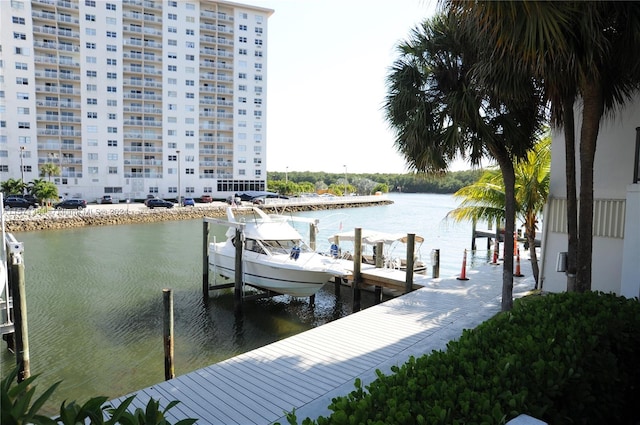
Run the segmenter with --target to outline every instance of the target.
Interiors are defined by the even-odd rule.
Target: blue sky
[[[385,77],[397,56],[395,46],[408,37],[412,28],[428,17],[433,16],[436,6],[435,0],[400,0],[375,2],[362,0],[249,0],[245,3],[275,10],[268,23],[267,171],[322,171],[343,174],[345,164],[349,173],[403,173],[407,171],[404,160],[393,147],[393,135],[384,119],[382,107],[386,93]],[[458,164],[452,169],[469,168]]]

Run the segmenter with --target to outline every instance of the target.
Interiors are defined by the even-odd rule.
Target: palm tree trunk
[[[514,258],[512,254],[514,249],[515,215],[516,206],[515,195],[515,174],[513,161],[504,147],[490,144],[488,148],[500,167],[504,183],[505,193],[505,228],[503,248],[503,276],[501,308],[502,311],[508,311],[512,309],[513,305],[513,274]]]
[[[590,291],[592,282],[593,208],[594,203],[593,186],[593,167],[595,159],[596,144],[599,131],[600,122],[604,109],[603,95],[601,83],[595,79],[586,84],[582,92],[583,100],[583,117],[580,140],[580,197],[578,221],[579,225],[579,230],[577,257],[576,289],[580,292]]]
[[[564,114],[565,161],[565,170],[567,205],[567,232],[568,236],[567,273],[567,291],[572,292],[576,290],[575,283],[577,264],[578,230],[578,214],[576,180],[575,129],[574,114],[574,96],[568,96],[564,98],[562,107]]]
[[[535,225],[536,227],[535,221],[529,220],[529,218],[525,224],[525,230],[528,243],[529,247],[530,260],[535,284],[534,289],[539,289],[539,266],[537,257],[537,253],[535,245],[536,230]]]

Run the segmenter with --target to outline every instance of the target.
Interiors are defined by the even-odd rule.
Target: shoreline
[[[7,232],[23,232],[45,230],[56,230],[92,226],[102,226],[128,224],[140,224],[176,220],[187,220],[208,217],[226,217],[226,203],[215,202],[210,204],[198,204],[194,207],[176,207],[169,209],[149,209],[143,204],[88,205],[84,210],[50,210],[36,209],[32,210],[4,211],[3,218]],[[333,200],[326,202],[275,202],[258,206],[267,213],[273,213],[311,211],[331,209],[352,208],[391,204],[393,201],[377,196],[376,199],[356,199],[347,199]]]

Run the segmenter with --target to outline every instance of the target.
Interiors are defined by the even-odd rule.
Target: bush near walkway
[[[523,413],[553,424],[637,424],[640,418],[638,406],[640,395],[640,304],[637,299],[627,299],[609,294],[589,292],[552,294],[526,297],[517,301],[512,311],[501,313],[473,330],[465,330],[459,340],[449,343],[446,351],[436,351],[418,358],[411,358],[406,364],[392,369],[392,374],[387,376],[378,371],[378,378],[364,389],[357,379],[355,389],[347,396],[335,398],[329,408],[334,412],[329,416],[303,420],[304,424],[501,424]],[[288,417],[289,423],[297,423],[294,411]]]

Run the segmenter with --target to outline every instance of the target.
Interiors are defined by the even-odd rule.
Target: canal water
[[[163,317],[162,288],[172,288],[174,295],[175,372],[181,375],[348,315],[351,311],[350,291],[343,288],[340,299],[335,298],[332,284],[328,285],[317,295],[315,306],[311,307],[308,300],[285,296],[245,302],[242,317],[235,317],[233,310],[233,294],[229,291],[213,293],[206,302],[202,296],[202,220],[189,220],[155,223],[16,233],[16,238],[24,243],[31,373],[39,375],[36,381],[39,393],[55,382],[62,381],[46,408],[52,414],[64,400],[82,402],[98,394],[113,398],[156,383],[164,379],[164,363],[162,339]],[[299,213],[304,216],[319,218],[318,249],[328,249],[330,234],[359,227],[389,232],[415,233],[426,238],[419,255],[431,266],[431,250],[440,249],[440,277],[459,275],[464,249],[470,249],[471,227],[469,223],[456,224],[443,219],[457,205],[451,195],[391,194],[392,205]],[[3,377],[15,366],[15,357],[1,344],[0,364]],[[373,304],[373,295],[365,292],[362,299],[363,309]],[[212,225],[212,233],[221,241],[226,229]]]

